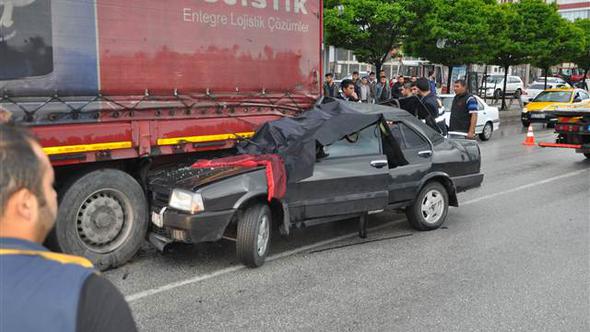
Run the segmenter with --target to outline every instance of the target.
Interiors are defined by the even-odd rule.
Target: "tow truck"
[[[582,153],[586,158],[590,159],[590,103],[587,102],[582,105],[575,105],[560,108],[552,112],[557,118],[557,122],[555,126],[555,132],[557,136],[555,143],[549,142],[540,142],[538,146],[552,148],[559,148],[574,149],[576,153]]]

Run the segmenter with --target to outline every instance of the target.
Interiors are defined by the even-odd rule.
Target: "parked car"
[[[485,90],[485,97],[499,99],[502,95],[504,84],[504,74],[499,74],[497,75],[490,75],[486,76],[486,81],[484,85],[480,90]],[[508,80],[506,86],[506,95],[513,95],[519,99],[524,90],[524,84],[521,78],[517,76],[509,75],[507,76]]]
[[[561,78],[548,77],[547,83],[547,87],[545,88],[544,78],[541,77],[537,80],[531,83],[523,93],[522,98],[523,103],[526,104],[533,100],[536,96],[546,89],[560,88],[571,88],[571,86]]]
[[[497,107],[490,106],[481,98],[477,96],[473,96],[478,100],[478,115],[475,133],[479,136],[481,140],[486,141],[492,137],[493,132],[499,130],[500,122],[499,111]],[[440,98],[444,108],[444,119],[448,127],[450,124],[451,107],[454,96],[453,94],[443,94],[438,96]]]
[[[337,101],[339,107],[334,114],[345,114],[345,122],[324,116],[322,105],[303,114],[300,120],[284,119],[266,124],[242,150],[261,149],[267,152],[275,149],[285,162],[288,177],[284,197],[268,197],[270,191],[268,169],[263,167],[248,168],[244,167],[185,168],[172,172],[161,172],[150,177],[149,189],[152,194],[152,240],[155,236],[163,243],[178,241],[194,243],[224,239],[235,239],[237,256],[241,262],[250,267],[261,266],[269,252],[271,227],[278,227],[283,235],[289,235],[289,229],[295,225],[309,226],[352,218],[359,218],[361,236],[369,214],[389,209],[401,209],[406,212],[409,223],[418,230],[431,230],[440,227],[447,217],[448,206],[458,206],[457,193],[482,185],[483,175],[480,171],[480,151],[477,142],[463,139],[453,140],[445,138],[405,111],[384,106]],[[303,146],[312,148],[311,172],[306,178],[292,177],[293,173],[304,174],[308,151]],[[333,142],[324,138],[333,130],[342,131]],[[324,124],[316,125],[312,119],[321,119]],[[278,182],[272,180],[274,192]],[[277,141],[269,145],[268,139]]]
[[[557,120],[556,116],[551,112],[561,106],[565,106],[583,102],[590,100],[590,94],[584,90],[571,88],[562,88],[560,89],[549,89],[542,92],[525,107],[521,113],[521,122],[524,127],[528,127],[531,123],[538,122],[545,123],[552,126]]]

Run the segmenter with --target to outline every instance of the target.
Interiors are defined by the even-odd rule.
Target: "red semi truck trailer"
[[[321,75],[322,0],[105,0],[83,1],[53,0],[0,0],[0,106],[11,113],[11,118],[32,128],[55,167],[60,206],[53,239],[62,251],[87,257],[102,269],[119,266],[129,260],[144,242],[149,231],[146,179],[152,170],[187,164],[200,157],[229,154],[237,139],[251,136],[258,126],[268,121],[298,113],[312,106],[320,95]]]

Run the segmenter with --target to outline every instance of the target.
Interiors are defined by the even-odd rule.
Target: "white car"
[[[474,95],[478,102],[478,112],[477,123],[475,133],[479,136],[481,140],[486,141],[492,137],[493,132],[500,128],[499,108],[487,105],[480,97]],[[453,94],[444,94],[437,96],[440,98],[445,110],[443,116],[448,127],[450,124],[451,107],[454,96]]]
[[[541,77],[529,85],[526,90],[522,95],[521,98],[524,104],[528,103],[534,99],[537,95],[545,90],[545,84],[544,79],[545,78]],[[567,88],[572,87],[566,82],[560,78],[552,77],[548,77],[547,82],[547,89],[560,88]]]
[[[486,98],[493,98],[498,99],[502,96],[502,92],[504,87],[504,74],[499,74],[497,75],[488,75],[484,84],[481,89],[485,89],[485,94]],[[524,90],[524,84],[521,78],[517,76],[509,75],[507,76],[506,93],[508,95],[516,95],[519,99]]]

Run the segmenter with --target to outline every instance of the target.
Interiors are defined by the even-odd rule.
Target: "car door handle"
[[[427,158],[432,156],[432,151],[430,150],[424,150],[426,151],[422,151],[418,152],[418,156],[423,158]]]
[[[382,168],[388,165],[388,161],[386,160],[374,160],[370,162],[370,164],[371,166],[377,168]]]

